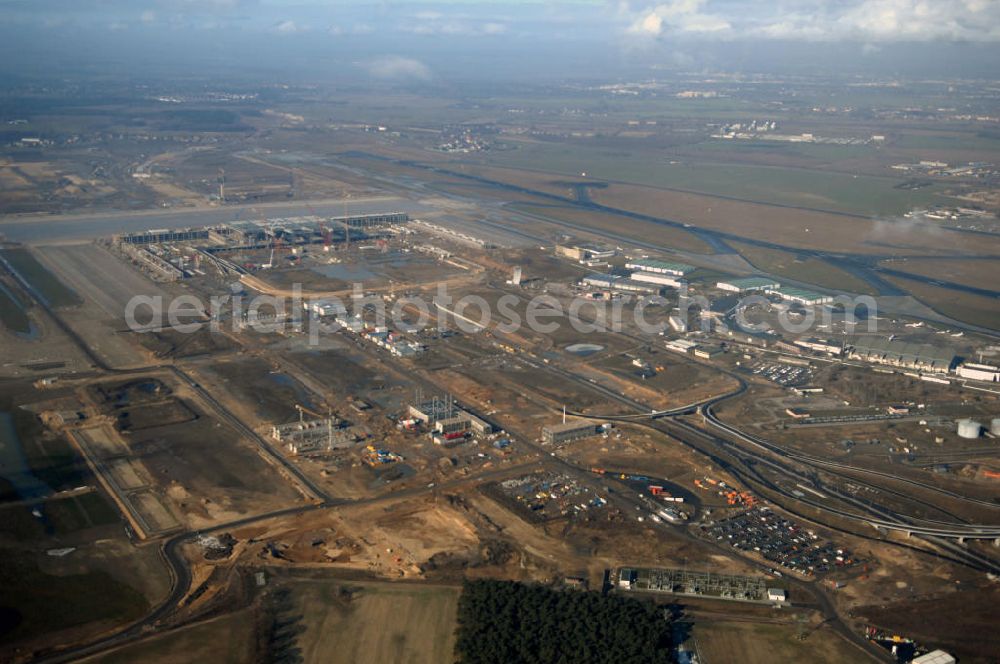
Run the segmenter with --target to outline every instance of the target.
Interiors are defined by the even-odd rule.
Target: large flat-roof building
[[[659,285],[651,283],[646,283],[618,275],[608,274],[592,274],[584,277],[582,280],[583,285],[597,288],[622,292],[649,293],[657,293],[662,289]]]
[[[770,295],[774,295],[779,297],[783,300],[810,306],[833,303],[833,296],[822,294],[811,290],[787,286],[780,286],[776,288],[765,288],[764,292]]]
[[[649,283],[679,289],[686,282],[682,279],[660,273],[637,271],[631,274],[631,280],[636,282]]]
[[[543,442],[551,444],[557,444],[585,438],[596,435],[602,431],[604,426],[603,424],[587,420],[572,420],[567,422],[551,425],[545,425],[542,429],[542,436]]]
[[[773,279],[761,277],[748,277],[744,278],[732,279],[717,282],[715,287],[725,291],[738,293],[742,293],[767,290],[780,288],[781,284]]]
[[[964,363],[956,369],[956,373],[963,378],[974,380],[992,382],[1000,381],[1000,368],[990,365],[971,363]]]
[[[694,271],[697,267],[687,264],[674,262],[670,262],[647,258],[638,258],[627,261],[625,265],[625,269],[636,271],[660,274],[664,274],[682,277]]]
[[[854,342],[849,354],[850,358],[883,365],[947,374],[955,360],[955,355],[953,351],[928,344],[919,344],[896,340],[891,340],[885,337],[864,337]]]
[[[927,653],[911,660],[911,664],[955,664],[956,660],[954,657],[945,651],[939,649]]]
[[[617,248],[591,243],[581,243],[579,244],[560,244],[555,247],[556,254],[574,260],[580,261],[611,258],[617,255]]]

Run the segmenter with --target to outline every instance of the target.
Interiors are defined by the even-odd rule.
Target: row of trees
[[[492,580],[472,580],[466,582],[459,602],[456,652],[460,664],[652,664],[672,662],[671,639],[671,624],[662,611],[652,604],[631,598],[604,596],[596,592],[560,591],[543,586]]]

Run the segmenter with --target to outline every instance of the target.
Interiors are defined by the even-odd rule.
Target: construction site
[[[528,242],[519,226],[451,219],[451,214],[387,211],[355,215],[302,215],[122,234],[81,245],[46,245],[28,250],[37,262],[9,277],[44,338],[70,349],[56,360],[42,355],[5,358],[14,386],[31,385],[6,408],[44,412],[45,435],[67,441],[89,474],[84,489],[104,497],[123,530],[123,546],[155,546],[169,553],[159,572],[177,580],[169,598],[169,624],[181,625],[219,614],[228,604],[259,612],[273,582],[314,603],[295,575],[444,589],[471,576],[614,588],[664,602],[726,603],[725,612],[752,612],[793,606],[816,625],[838,621],[822,638],[868,647],[853,614],[918,593],[934,596],[988,583],[1000,530],[992,526],[993,418],[1000,402],[989,384],[990,354],[960,363],[988,345],[972,334],[940,343],[934,330],[891,324],[912,339],[901,345],[810,334],[751,335],[722,328],[737,311],[732,300],[682,313],[679,286],[706,295],[773,284],[731,277],[673,256],[538,225],[544,241]],[[165,320],[127,326],[123,312],[135,294],[151,299],[192,298],[188,332]],[[771,294],[750,313],[774,320],[801,305]],[[581,330],[616,307],[623,324],[596,330]],[[89,525],[59,543],[70,549],[94,531]],[[541,312],[554,326],[505,324],[530,320]],[[637,310],[659,325],[653,332],[635,322]],[[455,301],[433,300],[443,283]],[[38,348],[20,337],[12,353]],[[588,278],[598,266],[614,278]]]

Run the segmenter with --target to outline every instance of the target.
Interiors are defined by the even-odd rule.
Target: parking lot
[[[507,480],[484,488],[485,492],[535,520],[543,521],[595,509],[603,508],[607,503],[606,499],[568,475],[548,472],[537,473]]]
[[[779,385],[786,387],[792,387],[804,385],[811,381],[813,376],[811,369],[807,367],[759,362],[753,365],[750,369],[751,373],[767,379]]]
[[[766,506],[755,506],[730,518],[702,526],[703,532],[710,538],[742,551],[754,552],[781,568],[807,576],[819,575],[837,569],[852,567],[860,562],[850,551],[823,540],[813,532],[802,527],[798,523],[776,514]]]

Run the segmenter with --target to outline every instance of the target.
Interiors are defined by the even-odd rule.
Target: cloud
[[[151,10],[144,10],[140,16],[140,19],[143,23],[148,24],[155,22],[156,16],[155,12]]]
[[[406,79],[427,80],[431,78],[432,74],[429,68],[419,60],[398,56],[385,56],[376,59],[364,65],[371,75],[383,79],[402,80]]]
[[[502,35],[506,33],[508,29],[507,23],[497,20],[483,20],[465,15],[456,14],[449,16],[434,12],[419,12],[413,15],[412,20],[400,23],[398,27],[399,31],[422,35],[463,36],[469,37]]]
[[[747,0],[672,0],[668,2],[620,3],[614,12],[629,34],[655,38],[677,35],[715,36],[726,38],[759,38],[781,40],[824,41],[855,41],[873,45],[890,42],[961,41],[1000,42],[1000,0],[775,0],[766,4]]]
[[[292,20],[284,20],[273,26],[273,32],[284,35],[293,34],[301,31],[301,28]]]
[[[708,0],[673,0],[672,2],[661,4],[644,11],[635,19],[629,29],[630,33],[647,36],[658,37],[667,32],[692,33],[715,33],[729,30],[732,26],[727,19],[717,14],[702,11]]]

